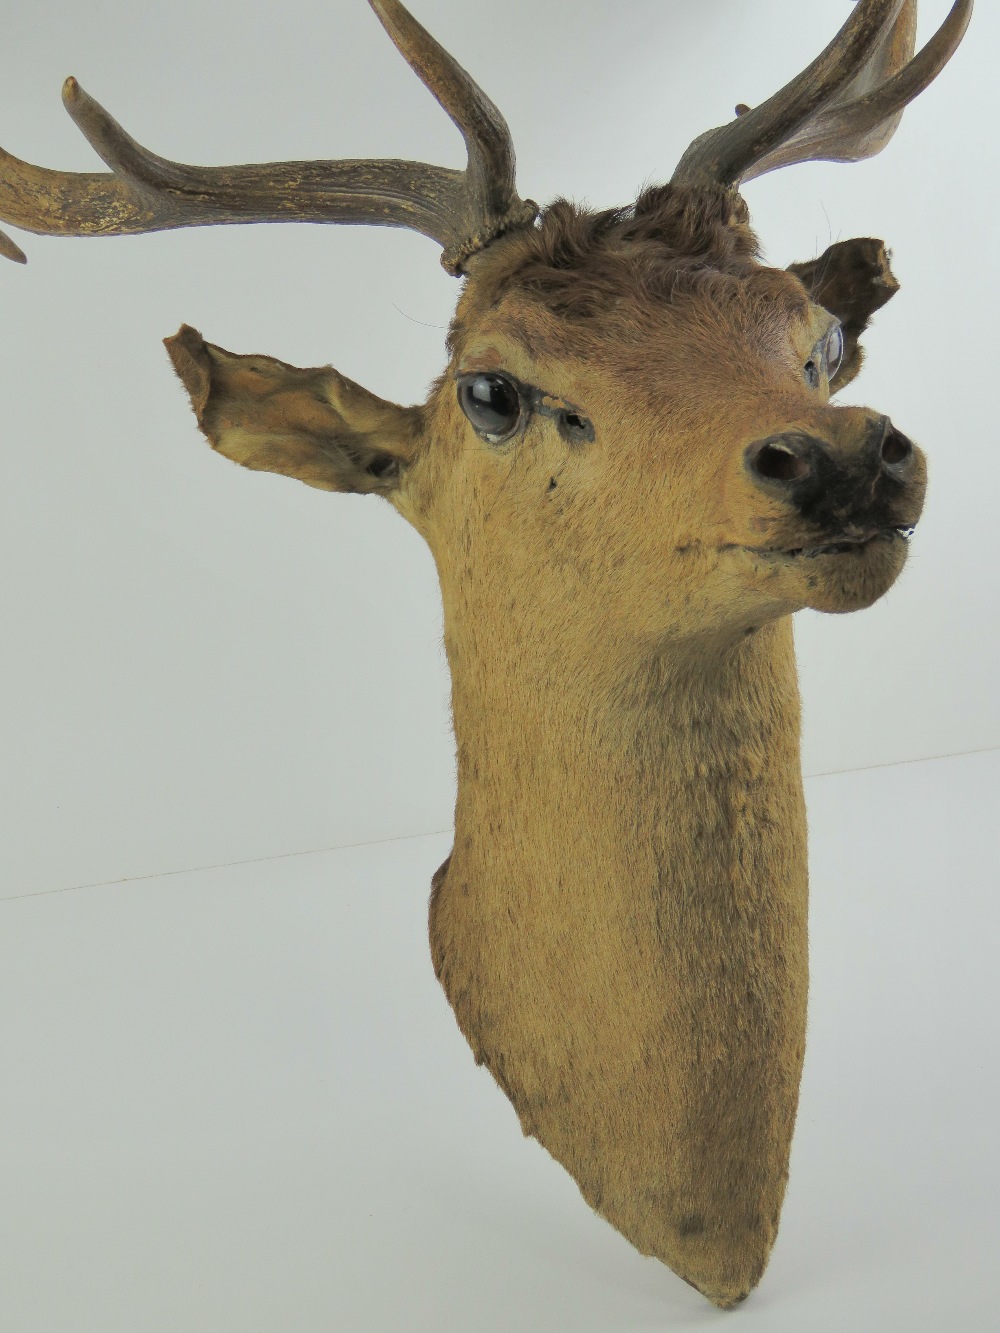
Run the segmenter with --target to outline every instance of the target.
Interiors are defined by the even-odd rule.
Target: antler
[[[811,65],[776,94],[752,110],[740,107],[735,121],[699,136],[685,152],[672,178],[674,183],[689,185],[715,183],[732,186],[787,165],[810,160],[856,161],[880,153],[894,134],[905,106],[924,90],[947,63],[965,35],[973,9],[973,0],[956,0],[943,26],[915,58],[917,0],[861,0],[834,40]]]
[[[451,274],[460,274],[468,257],[507,230],[532,224],[538,210],[532,201],[520,201],[515,190],[515,156],[509,130],[498,109],[459,65],[397,0],[368,0],[375,13],[401,53],[461,131],[469,153],[466,171],[392,159],[295,162],[204,168],[167,161],[141,146],[70,77],[63,87],[63,101],[69,113],[111,172],[90,174],[53,171],[27,164],[0,150],[0,220],[37,234],[120,235],[212,224],[266,222],[360,223],[406,227],[431,237],[444,247],[442,263]],[[0,230],[0,255],[25,263],[22,250]]]

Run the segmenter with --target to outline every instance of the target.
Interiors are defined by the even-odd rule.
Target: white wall
[[[4,896],[447,828],[452,806],[452,754],[437,591],[431,561],[418,539],[380,500],[333,496],[231,466],[204,445],[158,341],[186,320],[232,351],[263,351],[303,366],[328,362],[386,397],[416,402],[443,361],[443,336],[458,286],[439,269],[436,246],[412,234],[368,228],[261,227],[207,229],[104,241],[36,238],[15,232],[31,262],[0,267],[0,560],[2,807],[1,889]],[[885,237],[904,288],[868,335],[869,367],[849,398],[879,406],[931,453],[931,497],[903,580],[875,609],[849,618],[799,617],[808,773],[999,746],[997,574],[991,545],[1000,470],[993,426],[997,149],[991,121],[1000,15],[982,3],[967,43],[938,83],[911,109],[890,149],[868,165],[799,167],[755,183],[745,191],[772,262],[784,265],[851,234]],[[70,72],[147,146],[179,160],[214,162],[338,156],[403,156],[461,166],[461,141],[360,0],[224,3],[41,0],[4,14],[0,69],[0,143],[20,157],[62,169],[101,169],[58,102],[61,80]],[[414,9],[502,105],[518,143],[520,193],[543,201],[561,192],[601,206],[629,201],[643,181],[665,179],[692,136],[771,92],[819,51],[848,10],[779,0],[549,1],[412,0]],[[944,17],[946,0],[929,0],[922,22],[925,35]]]

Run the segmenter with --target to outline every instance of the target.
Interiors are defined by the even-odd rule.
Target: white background
[[[329,495],[231,466],[203,443],[159,342],[185,320],[231,350],[336,367],[386,397],[417,402],[442,364],[444,332],[457,292],[430,242],[401,232],[358,228],[223,228],[103,241],[18,237],[30,265],[0,264],[0,622],[4,629],[0,699],[0,1070],[0,1324],[6,1333],[511,1333],[614,1333],[739,1324],[766,1333],[994,1333],[999,1184],[995,839],[998,769],[995,379],[997,7],[981,3],[965,47],[872,164],[792,168],[746,189],[770,261],[784,265],[852,234],[885,237],[904,288],[868,333],[869,367],[849,396],[888,413],[931,454],[929,502],[902,582],[871,611],[847,618],[799,617],[807,773],[812,840],[810,1043],[781,1238],[762,1286],[738,1315],[721,1315],[660,1265],[643,1259],[583,1205],[570,1178],[520,1132],[510,1107],[460,1039],[426,955],[426,885],[448,847],[450,826],[453,776],[438,598],[429,554],[381,501]],[[60,169],[100,169],[58,101],[69,72],[151,149],[193,163],[382,154],[462,165],[460,139],[359,0],[262,4],[5,2],[0,23],[0,143],[20,156]],[[498,100],[515,133],[522,195],[616,205],[668,174],[693,135],[770,93],[821,49],[850,8],[788,0],[414,0],[416,12]],[[946,0],[925,0],[924,34],[944,16]]]
[[[443,337],[458,287],[439,267],[437,246],[414,234],[375,228],[278,226],[202,229],[136,238],[48,239],[17,233],[30,263],[0,267],[0,518],[3,774],[0,879],[8,895],[448,829],[453,801],[452,752],[437,589],[431,559],[417,536],[378,499],[334,496],[227,464],[204,444],[159,342],[185,320],[231,351],[268,353],[304,366],[329,363],[385,397],[418,402],[443,363]],[[746,192],[771,262],[811,258],[835,238],[875,234],[891,244],[902,289],[867,336],[868,369],[846,396],[885,411],[931,455],[930,497],[903,580],[875,609],[847,618],[799,617],[807,773],[823,773],[1000,745],[998,582],[992,546],[1000,462],[994,431],[997,137],[991,126],[1000,16],[984,3],[955,62],[909,111],[890,149],[869,164],[800,166],[753,183]],[[402,156],[461,166],[460,137],[396,52],[363,0],[220,5],[110,0],[87,4],[5,5],[0,63],[0,143],[20,157],[62,169],[102,169],[59,103],[61,80],[71,72],[146,146],[174,159],[214,163],[329,156]],[[775,0],[561,2],[420,0],[416,12],[488,89],[510,121],[518,151],[520,193],[543,201],[562,193],[603,207],[629,201],[643,182],[665,179],[693,135],[728,118],[735,101],[759,102],[817,53],[850,8]],[[927,0],[923,36],[944,17],[945,0]]]

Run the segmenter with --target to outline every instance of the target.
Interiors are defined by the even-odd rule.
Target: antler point
[[[0,231],[0,255],[16,263],[23,264],[27,264],[27,256],[6,233]]]

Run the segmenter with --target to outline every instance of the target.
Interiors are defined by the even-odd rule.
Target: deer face
[[[925,468],[919,452],[876,411],[830,406],[830,383],[839,371],[845,344],[839,318],[813,302],[796,275],[752,265],[742,274],[678,272],[669,300],[634,293],[575,323],[515,287],[492,304],[473,273],[455,322],[452,360],[425,409],[424,442],[395,503],[429,539],[447,588],[476,585],[479,613],[515,588],[522,604],[545,608],[549,625],[562,623],[570,606],[575,630],[586,643],[741,633],[802,607],[844,612],[868,605],[890,588],[906,558],[906,535],[921,513]]]
[[[558,651],[630,653],[645,642],[732,638],[804,607],[841,613],[867,606],[887,591],[904,565],[908,535],[921,512],[926,474],[922,454],[883,416],[868,409],[832,406],[831,395],[858,367],[857,329],[894,288],[881,245],[867,241],[841,243],[818,265],[826,280],[821,306],[797,273],[762,267],[751,258],[756,242],[723,193],[666,188],[648,193],[629,212],[629,225],[660,236],[655,246],[609,233],[566,272],[545,267],[546,247],[567,224],[565,210],[544,216],[539,238],[514,238],[473,262],[450,335],[451,360],[424,407],[405,409],[383,401],[329,369],[302,371],[263,356],[238,357],[209,346],[189,329],[168,344],[204,429],[219,451],[247,466],[284,473],[325,489],[380,492],[424,535],[437,561],[447,605],[457,614],[521,625],[534,616]],[[671,235],[671,220],[700,213],[700,243],[714,247],[714,264],[691,261],[692,237]]]

